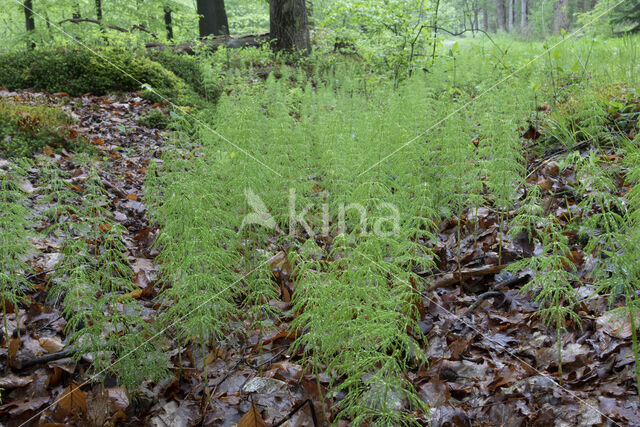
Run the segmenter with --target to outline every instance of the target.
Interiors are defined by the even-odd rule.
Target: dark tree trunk
[[[554,6],[553,32],[553,34],[560,34],[563,29],[566,31],[568,28],[568,0],[557,0]]]
[[[165,6],[164,9],[164,18],[165,26],[167,33],[167,37],[168,41],[173,39],[173,34],[172,17],[171,10],[169,6]]]
[[[102,4],[102,0],[95,0],[95,6],[97,19],[98,21],[102,21],[103,17]]]
[[[497,29],[500,30],[506,30],[505,21],[506,16],[505,5],[504,0],[496,0],[497,12]]]
[[[228,20],[226,14],[224,0],[197,0],[197,11],[200,16],[199,25],[199,30],[201,38],[211,35],[229,35],[229,29]]]
[[[25,17],[26,23],[26,29],[27,31],[31,31],[35,30],[35,23],[33,13],[33,9],[32,0],[25,0],[23,4],[24,8]]]
[[[23,4],[24,11],[25,15],[26,29],[27,32],[31,32],[35,30],[35,22],[33,13],[33,9],[32,0],[25,0]],[[28,47],[32,49],[35,47],[35,43],[32,41],[28,41]]]
[[[474,31],[477,31],[479,28],[479,12],[477,9],[473,11],[474,17]]]
[[[486,8],[483,8],[482,10],[483,28],[484,31],[489,31],[489,25],[488,12]]]
[[[277,50],[299,50],[305,55],[310,53],[311,49],[308,22],[308,15],[305,0],[270,0],[270,34],[274,42],[274,48]]]

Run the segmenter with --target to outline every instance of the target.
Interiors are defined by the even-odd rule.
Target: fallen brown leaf
[[[242,417],[240,421],[235,427],[266,427],[265,423],[257,409],[255,403],[252,403],[249,411]]]

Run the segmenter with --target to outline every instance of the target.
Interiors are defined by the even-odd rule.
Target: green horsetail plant
[[[374,239],[354,243],[347,235],[336,236],[333,251],[328,254],[332,261],[324,262],[317,259],[322,250],[309,240],[300,253],[301,257],[297,262],[300,276],[294,296],[294,309],[300,313],[290,326],[305,331],[295,342],[294,349],[302,349],[305,359],[316,372],[324,367],[334,374],[329,385],[347,393],[339,405],[341,409],[338,417],[348,417],[355,426],[370,421],[383,424],[406,425],[415,423],[410,414],[403,411],[405,403],[417,410],[428,412],[426,404],[419,399],[411,384],[402,378],[408,367],[425,361],[425,356],[414,336],[421,336],[416,324],[419,318],[416,302],[417,295],[405,270],[392,262],[384,259],[384,244]]]
[[[625,239],[621,231],[625,226],[625,217],[626,208],[620,198],[616,196],[617,186],[612,175],[601,165],[601,161],[591,149],[589,155],[584,157],[577,152],[567,158],[566,163],[574,165],[579,192],[585,195],[578,205],[586,218],[582,224],[589,238],[584,250],[592,255],[597,259],[602,259],[602,262],[597,263],[591,274],[594,280],[594,284],[598,287],[601,281],[607,279],[609,275],[608,262],[604,258],[610,259],[615,257],[619,250],[620,241]]]
[[[539,185],[534,185],[526,189],[526,195],[521,205],[516,212],[516,216],[511,221],[508,234],[513,237],[523,232],[527,233],[530,242],[534,242],[534,237],[538,237],[537,228],[544,220],[544,210],[541,204],[541,191]]]
[[[461,271],[462,231],[463,214],[465,210],[471,207],[469,196],[477,186],[479,173],[477,160],[472,142],[472,135],[469,128],[447,120],[443,125],[439,139],[438,149],[440,150],[438,154],[444,173],[440,185],[448,191],[444,200],[445,204],[457,219],[457,226],[456,231],[457,243],[456,260],[459,272]]]
[[[632,186],[626,197],[628,201],[626,213],[624,218],[625,226],[619,230],[619,234],[616,238],[618,251],[610,258],[609,270],[613,272],[605,277],[602,273],[598,291],[602,293],[610,293],[612,303],[614,297],[623,294],[625,302],[624,306],[614,310],[614,315],[629,319],[631,326],[632,349],[635,362],[635,371],[638,396],[640,401],[640,346],[637,332],[638,328],[637,317],[640,312],[640,299],[638,295],[640,288],[640,266],[638,262],[640,254],[640,169],[638,165],[640,161],[640,151],[638,147],[638,136],[632,141],[628,143],[626,149],[625,163],[629,168],[626,178]]]
[[[486,124],[486,137],[480,150],[485,163],[484,167],[486,175],[485,183],[489,194],[488,198],[493,201],[493,205],[498,213],[499,223],[499,241],[498,258],[500,265],[502,261],[502,253],[505,218],[506,213],[512,208],[517,189],[521,183],[525,172],[521,150],[521,144],[510,116],[511,112],[503,111],[498,106],[497,111],[491,111],[484,116],[483,124]]]
[[[43,196],[38,202],[46,207],[42,214],[50,224],[45,233],[60,232],[66,238],[65,243],[71,236],[73,223],[70,220],[73,215],[77,215],[77,211],[74,203],[77,199],[77,193],[69,189],[71,184],[67,173],[58,168],[56,164],[47,157],[43,156],[40,159],[41,163],[40,190],[44,192]]]
[[[553,325],[556,330],[557,359],[559,379],[562,383],[562,334],[566,330],[565,325],[567,318],[580,324],[580,318],[573,308],[578,301],[578,294],[571,283],[580,281],[578,277],[573,273],[575,267],[569,256],[570,252],[567,238],[553,216],[543,217],[538,217],[537,198],[534,194],[527,200],[527,204],[522,207],[518,216],[514,220],[515,227],[529,227],[533,224],[539,224],[542,228],[537,234],[542,247],[541,254],[520,260],[510,265],[507,269],[511,271],[531,270],[534,277],[520,290],[521,294],[530,290],[538,294],[534,300],[544,306],[537,311],[547,325]]]
[[[16,324],[16,330],[20,333],[18,310],[18,305],[25,301],[24,296],[29,285],[25,278],[26,272],[31,269],[25,260],[32,248],[27,238],[32,234],[32,223],[28,220],[29,212],[25,205],[25,196],[21,183],[26,173],[24,166],[17,163],[12,163],[5,169],[0,169],[0,298],[2,309],[4,336],[9,337],[8,320],[8,313],[11,308],[15,314]]]
[[[160,326],[168,328],[177,335],[179,345],[195,342],[205,353],[207,344],[220,342],[226,334],[229,325],[237,312],[233,298],[241,287],[240,276],[235,269],[241,262],[233,243],[238,240],[237,233],[228,227],[229,213],[225,212],[224,194],[216,194],[212,187],[217,181],[214,176],[218,172],[207,164],[207,159],[196,158],[186,161],[181,156],[169,155],[164,158],[162,190],[166,195],[153,209],[154,218],[163,227],[155,242],[160,251],[161,269],[165,278],[173,285],[159,295],[163,308]],[[206,366],[202,365],[205,390],[209,387]],[[206,357],[203,353],[203,364]]]
[[[88,355],[92,362],[92,371],[98,375],[107,372],[112,372],[127,389],[132,390],[145,380],[158,380],[166,375],[164,356],[147,339],[152,336],[152,330],[142,317],[141,308],[131,295],[134,288],[132,280],[133,275],[126,255],[128,251],[123,241],[124,227],[114,221],[108,208],[108,199],[97,171],[92,168],[83,193],[83,202],[77,213],[83,219],[84,234],[65,247],[63,260],[56,274],[55,283],[51,291],[52,298],[62,298],[63,313],[68,319],[67,328],[71,345],[76,348],[77,357]]]

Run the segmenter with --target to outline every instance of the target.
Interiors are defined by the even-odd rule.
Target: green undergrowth
[[[90,150],[89,146],[83,138],[79,137],[73,126],[73,119],[61,110],[51,107],[39,105],[28,105],[16,101],[0,98],[0,157],[29,156],[36,152],[41,152],[46,145],[54,150],[64,149],[71,152]]]
[[[18,54],[11,52],[0,54],[0,87],[15,89],[33,88],[37,90],[44,90],[52,93],[63,92],[76,96],[88,93],[98,95],[111,92],[144,90],[144,96],[158,102],[167,99],[178,105],[205,107],[209,101],[214,102],[219,91],[212,88],[203,90],[198,77],[199,65],[196,61],[185,58],[175,58],[167,54],[156,54],[152,56],[157,62],[141,53],[113,47],[99,49],[92,52],[83,48],[36,49]]]
[[[620,195],[618,180],[634,185],[640,178],[636,112],[638,77],[625,56],[608,57],[604,47],[577,41],[524,68],[531,55],[516,43],[509,55],[484,45],[452,51],[428,69],[400,82],[386,82],[349,59],[328,68],[316,63],[309,69],[281,66],[265,78],[220,94],[217,107],[193,111],[197,119],[176,117],[171,150],[164,150],[161,161],[149,163],[144,200],[159,228],[156,244],[164,285],[155,303],[161,312],[155,321],[149,321],[132,295],[131,271],[121,228],[112,218],[97,169],[91,170],[84,187],[70,192],[63,173],[45,167],[42,178],[49,195],[41,197],[52,228],[44,231],[65,241],[61,266],[53,277],[51,299],[63,307],[71,345],[92,357],[94,373],[106,368],[131,390],[144,379],[160,379],[166,372],[166,361],[156,340],[146,341],[160,332],[182,344],[202,349],[204,362],[209,347],[224,347],[230,334],[259,329],[261,338],[284,320],[296,339],[289,352],[293,359],[318,378],[318,390],[333,402],[331,423],[346,420],[354,424],[409,425],[428,420],[431,402],[422,402],[407,373],[427,368],[427,341],[420,328],[425,302],[424,277],[437,273],[436,226],[449,219],[456,227],[456,268],[462,268],[463,237],[477,231],[476,225],[462,219],[483,206],[497,213],[499,232],[494,250],[500,264],[514,261],[503,256],[502,246],[507,232],[525,232],[541,249],[540,256],[511,265],[514,272],[526,268],[535,276],[522,291],[539,303],[539,313],[556,335],[558,379],[562,380],[562,348],[566,331],[579,322],[576,288],[581,285],[573,265],[571,231],[582,230],[586,252],[602,262],[587,278],[595,294],[610,295],[613,308],[635,321],[640,284],[639,189]],[[564,173],[575,175],[575,215],[559,218],[545,211],[540,200],[547,195],[527,180],[531,148],[545,152],[562,148]],[[273,281],[272,259],[284,255],[291,265],[291,311],[281,313],[271,301],[284,297]],[[0,193],[0,201],[21,205],[17,171]],[[13,245],[17,254],[6,254],[5,269],[12,278],[22,272],[23,246]],[[220,76],[233,80],[233,71],[201,65],[202,78],[214,85]],[[4,300],[20,304],[23,287],[9,287],[6,280],[0,286]],[[609,168],[605,150],[614,147],[623,156],[624,170]],[[0,226],[17,240],[29,225],[5,220]],[[531,126],[544,135],[531,141],[520,137]],[[637,360],[640,346],[633,323],[633,346]],[[612,81],[623,81],[625,90],[613,90]],[[207,362],[201,366],[206,391]],[[319,379],[329,373],[328,389]],[[586,140],[582,153],[575,149]]]
[[[431,85],[425,76],[418,76],[396,90],[391,87],[368,90],[349,67],[318,77],[314,88],[304,75],[290,75],[286,69],[249,91],[221,98],[215,117],[202,117],[237,147],[222,141],[206,127],[198,127],[199,145],[182,147],[166,155],[158,178],[149,184],[149,196],[154,202],[154,218],[162,227],[158,240],[165,273],[174,286],[164,294],[172,320],[177,312],[195,323],[194,304],[208,296],[208,329],[201,332],[204,339],[222,335],[227,317],[236,315],[231,302],[240,293],[249,292],[262,281],[253,278],[260,272],[268,272],[269,241],[285,248],[295,269],[294,309],[299,313],[290,327],[305,331],[293,346],[311,372],[333,372],[331,389],[344,392],[344,399],[336,403],[341,415],[358,423],[374,419],[382,423],[412,423],[412,412],[426,414],[430,411],[402,374],[427,362],[424,353],[426,342],[418,329],[421,279],[415,272],[433,269],[434,222],[441,217],[466,210],[470,182],[500,162],[520,163],[517,153],[500,149],[507,142],[517,148],[516,120],[508,116],[525,108],[526,102],[490,108],[491,113],[505,121],[479,128],[481,115],[467,113],[408,145],[402,153],[385,160],[400,142],[409,141],[439,119],[472,99],[467,93],[446,94]],[[508,208],[513,176],[519,169],[503,166],[490,182],[501,196],[495,201]],[[273,223],[269,226],[243,224],[243,218],[258,205],[256,197],[269,210]],[[482,153],[471,143],[479,130],[486,135]],[[290,211],[305,211],[304,220],[290,222]],[[244,271],[257,266],[259,270],[244,278],[236,270],[240,265]],[[500,132],[500,139],[488,138],[491,132]],[[194,303],[188,295],[201,295]],[[228,287],[237,280],[245,285]]]
[[[616,69],[616,80],[638,82],[627,58],[619,57],[603,66],[606,50],[582,41],[560,46],[545,59],[526,66],[531,52],[516,48],[509,55],[486,46],[451,51],[447,60],[436,61],[428,72],[418,72],[394,88],[348,62],[308,76],[307,71],[282,67],[271,74],[264,83],[237,89],[221,97],[216,112],[202,112],[199,117],[207,126],[185,123],[183,129],[196,139],[164,154],[163,162],[150,176],[146,192],[161,230],[158,240],[165,277],[174,285],[164,293],[167,321],[188,318],[183,339],[220,340],[230,319],[241,315],[233,301],[243,300],[249,307],[276,292],[269,284],[269,258],[284,250],[293,266],[294,289],[292,302],[296,315],[289,326],[300,333],[291,351],[311,373],[331,372],[330,390],[338,417],[360,423],[411,424],[429,413],[429,402],[421,401],[404,374],[428,362],[424,354],[427,344],[418,327],[422,280],[415,272],[435,272],[434,224],[485,206],[497,212],[500,220],[497,254],[501,259],[502,238],[514,211],[521,209],[512,226],[524,227],[544,247],[544,256],[513,266],[530,268],[539,274],[527,289],[541,303],[541,314],[557,332],[559,347],[568,319],[576,320],[574,312],[576,277],[570,269],[569,252],[562,227],[570,226],[525,206],[538,207],[534,199],[519,200],[527,173],[522,134],[530,124],[547,134],[537,142],[545,150],[559,144],[568,149],[588,138],[597,147],[629,141],[630,132],[616,133],[610,120],[615,116],[600,89]],[[578,225],[593,229],[615,220],[618,226],[632,227],[630,212],[615,218],[591,214],[614,209],[612,202],[593,197],[579,206],[586,214]],[[603,246],[593,243],[586,248],[604,258]],[[579,173],[597,174],[595,170],[573,162]],[[458,221],[458,261],[461,255],[462,223]],[[615,254],[620,242],[614,237],[606,254]],[[514,72],[508,83],[492,89],[493,85]],[[636,303],[633,289],[628,290],[630,308]],[[274,310],[258,309],[268,321]],[[543,103],[553,112],[541,114]]]

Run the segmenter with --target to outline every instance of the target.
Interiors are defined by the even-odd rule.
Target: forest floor
[[[498,214],[487,208],[480,208],[461,219],[463,223],[461,273],[457,261],[457,220],[451,219],[439,223],[436,250],[440,275],[425,277],[428,289],[423,292],[420,327],[428,340],[428,363],[406,373],[406,377],[432,409],[431,425],[640,425],[629,319],[613,317],[610,297],[587,298],[595,292],[587,276],[598,260],[584,253],[579,242],[572,245],[572,256],[583,285],[577,290],[582,298],[575,309],[582,321],[581,327],[570,322],[563,337],[563,379],[558,376],[555,330],[534,315],[539,308],[531,294],[518,292],[531,277],[525,272],[517,276],[501,271],[511,261],[537,252],[525,238],[504,240],[500,262],[497,248],[500,235]],[[260,341],[259,333],[230,335],[224,348],[212,349],[204,361],[198,345],[179,347],[169,342],[164,350],[169,357],[171,377],[162,383],[145,383],[133,398],[110,377],[104,378],[104,385],[87,383],[87,357],[75,361],[64,351],[67,338],[60,303],[47,299],[48,277],[61,257],[61,241],[36,237],[32,242],[37,251],[28,262],[35,272],[27,277],[33,286],[27,305],[8,315],[12,328],[0,350],[2,402],[0,420],[7,425],[33,424],[124,425],[184,426],[195,423],[206,425],[234,425],[246,414],[263,418],[270,426],[285,418],[295,407],[310,398],[312,403],[293,415],[288,425],[312,425],[311,406],[322,424],[326,423],[323,413],[331,413],[331,404],[320,399],[316,380],[289,350],[292,338],[284,318],[276,331]],[[73,97],[67,95],[1,90],[0,95],[17,103],[55,105],[76,119],[75,129],[98,150],[102,162],[98,172],[107,193],[113,218],[127,230],[123,237],[137,290],[131,295],[144,307],[147,321],[153,320],[159,307],[155,298],[166,284],[160,275],[153,242],[157,231],[145,207],[143,184],[149,161],[159,162],[159,153],[172,147],[169,134],[140,125],[136,119],[158,107],[134,94]],[[571,169],[560,170],[558,162],[566,152],[561,151],[528,159],[528,183],[536,183],[545,191],[544,208],[558,218],[576,213],[575,174]],[[46,146],[42,153],[70,175],[69,188],[80,191],[89,176],[88,166],[71,153],[56,154]],[[23,185],[34,215],[41,209],[40,172],[36,161]],[[293,288],[291,266],[279,255],[271,264],[274,285],[284,289]],[[620,154],[612,148],[604,153],[613,169],[620,169]],[[523,134],[523,146],[535,144],[536,128]],[[204,363],[207,367],[209,388],[205,393],[200,371]],[[618,170],[620,198],[630,189]],[[289,299],[282,291],[282,300],[269,302],[287,311]],[[328,385],[328,375],[318,377],[323,387]],[[585,144],[576,148],[586,154],[591,147]],[[15,331],[16,315],[24,332]],[[243,425],[260,425],[255,419],[251,424],[245,416]],[[614,298],[614,308],[622,303]],[[0,167],[8,165],[1,158]]]

